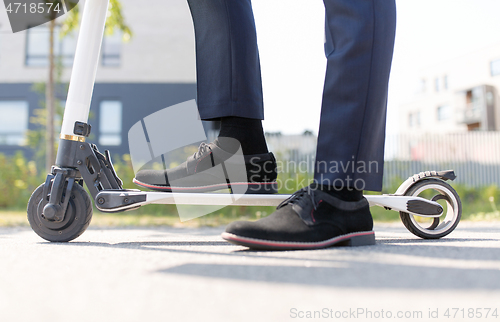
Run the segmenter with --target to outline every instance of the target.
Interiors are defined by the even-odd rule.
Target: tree
[[[54,41],[55,19],[51,19],[49,23],[49,60],[48,77],[45,94],[46,100],[46,134],[45,138],[46,142],[46,172],[50,171],[51,166],[55,164],[55,149],[54,144],[55,140],[54,129],[55,104],[54,81],[55,66],[54,47]]]
[[[51,166],[55,163],[55,145],[54,122],[56,106],[55,93],[55,88],[56,58],[54,54],[54,36],[56,24],[55,17],[56,11],[51,11],[53,16],[49,23],[49,57],[48,76],[45,91],[45,97],[46,121],[45,126],[46,130],[45,139],[45,152],[46,156],[45,161],[47,171],[50,171]],[[132,31],[126,23],[122,13],[122,6],[120,0],[110,0],[105,30],[105,35],[111,35],[117,30],[121,30],[123,42],[129,41],[132,35]],[[68,14],[62,25],[59,37],[63,38],[75,30],[79,24],[79,7],[75,6]]]

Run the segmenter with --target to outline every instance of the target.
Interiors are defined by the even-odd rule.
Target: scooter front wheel
[[[41,237],[46,240],[53,242],[68,242],[80,236],[88,227],[91,221],[93,210],[91,200],[87,192],[80,185],[75,183],[72,188],[71,196],[63,196],[63,198],[70,197],[63,221],[53,221],[49,220],[43,216],[42,211],[44,207],[49,201],[47,196],[43,196],[44,184],[40,185],[33,193],[28,203],[27,212],[29,222],[32,229]]]
[[[443,207],[443,212],[441,216],[432,218],[413,215],[405,212],[400,212],[400,218],[407,229],[416,236],[426,239],[437,239],[445,236],[452,232],[456,227],[461,219],[462,209],[460,198],[456,191],[447,183],[439,179],[430,178],[417,182],[408,188],[405,194],[407,196],[417,196],[437,202]]]

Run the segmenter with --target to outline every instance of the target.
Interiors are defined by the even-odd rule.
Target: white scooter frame
[[[99,58],[109,0],[87,0],[84,8],[63,120],[56,163],[46,181],[34,191],[28,205],[28,219],[33,230],[43,238],[52,241],[70,241],[83,233],[91,222],[92,208],[90,197],[82,187],[84,181],[98,209],[104,212],[114,212],[127,210],[151,204],[227,205],[227,194],[209,193],[183,193],[149,192],[122,189],[122,182],[115,173],[108,150],[103,156],[94,144],[85,143],[85,139],[90,133],[88,118]],[[438,172],[434,171],[423,172],[407,179],[393,195],[365,195],[371,206],[380,206],[390,210],[399,211],[403,223],[414,234],[423,238],[441,238],[454,230],[461,218],[461,204],[459,196],[452,187],[444,181],[456,178],[454,172],[451,170]],[[290,196],[286,195],[246,195],[234,195],[236,201],[231,204],[238,206],[275,206]],[[430,200],[417,196],[428,189],[437,192]],[[432,219],[430,226],[424,226],[418,218],[428,217]]]

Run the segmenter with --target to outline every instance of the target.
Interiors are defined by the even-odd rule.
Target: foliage
[[[54,77],[49,77],[48,81],[34,84],[33,91],[39,93],[41,99],[39,105],[41,108],[34,111],[35,116],[29,121],[36,126],[36,130],[29,131],[28,136],[28,145],[32,147],[37,147],[35,157],[38,163],[46,161],[46,150],[51,149],[46,147],[47,107],[47,102],[52,100],[55,104],[54,109],[55,114],[48,117],[54,117],[54,128],[59,130],[62,120],[63,108],[58,100],[54,99],[65,97],[68,90],[68,86],[63,87],[61,84],[61,76],[63,69],[61,57],[56,57],[50,56],[54,58],[54,70],[49,72],[49,74],[54,73]],[[116,30],[121,30],[123,41],[127,41],[131,38],[132,34],[130,27],[126,24],[122,11],[122,6],[119,0],[110,0],[106,22],[105,31],[105,35],[111,35]],[[61,39],[70,34],[77,29],[79,22],[79,6],[76,5],[67,15],[66,19],[63,21],[59,35]],[[51,88],[59,89],[59,93],[54,93],[47,96],[46,89],[48,85]],[[49,32],[54,32],[51,28]],[[47,99],[51,96],[51,100]],[[53,143],[57,146],[57,142]],[[58,150],[55,147],[54,151]]]
[[[500,208],[500,190],[498,186],[494,185],[478,188],[474,188],[461,185],[455,185],[454,187],[461,199],[463,212],[463,218],[478,219],[478,214],[493,214],[498,213],[498,209]]]
[[[44,181],[43,175],[40,175],[37,169],[36,163],[33,161],[27,161],[20,150],[14,156],[8,157],[3,154],[0,154],[0,208],[16,208],[18,209],[25,208],[31,194],[40,183]]]
[[[132,38],[133,34],[130,28],[125,21],[122,11],[122,3],[118,0],[110,0],[108,10],[108,14],[106,22],[105,31],[105,35],[112,35],[116,29],[122,31],[122,41],[127,42]],[[79,6],[75,6],[74,9],[69,12],[65,21],[62,26],[61,33],[61,38],[66,36],[74,30],[76,30],[80,23]]]
[[[45,164],[46,144],[45,145],[46,139],[45,130],[47,113],[45,95],[46,91],[46,82],[38,82],[33,84],[32,91],[36,92],[39,96],[39,103],[40,108],[33,111],[33,115],[30,119],[30,123],[34,125],[34,129],[27,131],[27,145],[33,149],[34,153],[34,159],[38,168],[42,169]],[[61,83],[61,76],[63,69],[61,58],[58,58],[55,67],[55,96],[58,98],[64,98],[68,86]],[[55,104],[54,132],[58,132],[61,126],[64,108],[62,105],[60,100],[56,99]],[[58,141],[54,142],[54,150],[57,150]]]
[[[37,186],[45,180],[45,173],[36,169],[43,169],[43,166],[38,167],[35,161],[27,161],[20,151],[10,158],[0,153],[0,210],[18,210],[25,209],[30,196]],[[473,188],[460,185],[452,185],[461,197],[463,208],[463,218],[474,220],[500,220],[500,188],[495,185],[478,188]],[[103,214],[95,209],[96,222],[100,225],[175,225],[180,224],[175,205],[149,205],[135,210],[116,214]],[[187,225],[194,226],[205,225],[212,226],[223,225],[235,220],[245,219],[252,220],[267,216],[274,211],[274,207],[226,207],[207,215],[187,223]],[[132,182],[134,175],[129,155],[119,156],[115,155],[113,159],[117,173],[124,182],[124,187],[130,189],[138,189]],[[280,193],[290,193],[303,186],[308,184],[311,179],[308,175],[301,174],[280,173],[279,179],[281,182],[288,181],[288,188],[281,184]],[[378,221],[399,221],[399,214],[394,211],[388,211],[379,207],[372,207],[371,209],[374,219]],[[384,188],[383,193],[393,193],[402,181],[396,180],[389,186]]]

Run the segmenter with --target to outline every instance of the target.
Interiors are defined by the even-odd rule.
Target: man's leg
[[[218,139],[212,143],[200,146],[200,150],[178,167],[164,171],[152,170],[144,170],[137,173],[134,182],[146,188],[164,191],[171,191],[178,187],[180,191],[195,192],[219,190],[226,182],[225,175],[211,174],[212,168],[231,157],[241,147],[245,160],[248,181],[240,184],[248,184],[250,193],[277,193],[276,175],[276,162],[273,155],[268,152],[262,125],[263,113],[263,104],[261,74],[254,19],[250,0],[188,0],[195,28],[197,73],[198,107],[201,119],[206,120],[220,120],[221,128]],[[205,171],[205,175],[199,176],[194,175]]]
[[[354,188],[358,190],[381,190],[382,184],[388,82],[394,44],[395,30],[395,0],[368,0],[354,1],[324,0],[326,12],[326,39],[325,50],[327,58],[327,66],[317,150],[315,173],[315,179],[318,183],[343,188]]]
[[[198,101],[198,106],[201,118],[205,120],[231,116],[262,120],[264,118],[261,73],[254,18],[250,0],[188,0],[195,29]]]
[[[222,237],[236,244],[265,249],[306,249],[326,247],[341,243],[349,245],[367,245],[375,243],[373,224],[367,200],[362,196],[362,189],[377,190],[381,188],[384,146],[387,88],[395,34],[395,0],[324,0],[326,11],[326,31],[327,41],[325,47],[328,60],[320,127],[314,184],[298,191],[289,199],[282,203],[273,214],[256,222],[234,222],[228,226]],[[373,167],[377,161],[379,169],[371,172],[361,167],[364,162]]]

